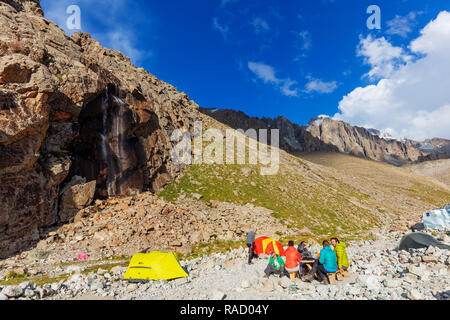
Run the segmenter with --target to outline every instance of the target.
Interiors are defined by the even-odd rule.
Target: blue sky
[[[66,24],[66,8],[73,3],[81,8],[81,31],[91,33],[102,45],[123,51],[138,66],[143,67],[156,76],[185,92],[202,107],[239,109],[252,116],[284,116],[299,124],[306,124],[311,118],[324,114],[358,125],[377,128],[398,137],[406,136],[421,139],[437,136],[450,138],[450,93],[430,83],[436,79],[447,83],[446,63],[441,53],[450,47],[450,15],[444,15],[450,8],[450,2],[439,1],[407,0],[369,1],[363,0],[248,0],[134,1],[42,0],[41,4],[47,17],[57,23],[70,34]],[[378,5],[381,10],[381,30],[369,30],[366,23],[370,15],[365,12],[370,5]],[[407,91],[423,87],[425,98],[415,97]],[[431,69],[440,75],[429,72],[430,79],[421,76],[420,65],[427,70]],[[412,83],[401,86],[402,78]],[[431,31],[423,33],[427,26]]]

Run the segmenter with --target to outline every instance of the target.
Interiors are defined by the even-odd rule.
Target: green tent
[[[439,247],[437,248],[450,250],[450,246],[444,244],[439,241],[432,236],[421,232],[413,232],[415,233],[410,233],[404,236],[401,240],[399,246],[399,250],[404,250],[408,251],[410,249],[428,248],[430,246]]]

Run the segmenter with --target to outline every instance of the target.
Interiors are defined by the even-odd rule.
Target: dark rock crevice
[[[78,118],[79,134],[71,146],[74,160],[71,172],[68,178],[75,175],[85,177],[88,181],[97,180],[96,196],[102,198],[117,195],[124,195],[143,191],[142,168],[145,164],[145,159],[139,156],[140,147],[138,138],[134,134],[134,128],[138,123],[137,116],[129,106],[124,103],[120,90],[116,85],[110,84],[94,99],[83,108]]]

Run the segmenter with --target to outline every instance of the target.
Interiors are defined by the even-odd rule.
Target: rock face
[[[437,159],[450,159],[450,140],[446,139],[436,138],[428,139],[424,141],[420,142],[411,140],[407,140],[412,146],[422,151],[427,154],[433,155]]]
[[[283,117],[273,119],[267,118],[251,118],[241,112],[227,109],[202,109],[202,112],[235,129],[247,130],[251,128],[256,129],[280,129],[280,147],[289,152],[339,152],[378,161],[386,162],[398,166],[405,164],[435,159],[435,155],[420,150],[408,140],[403,142],[392,139],[384,139],[379,137],[374,130],[351,126],[350,124],[325,117],[319,117],[310,121],[307,126],[300,126]]]
[[[177,92],[175,88],[159,80],[143,69],[134,67],[128,58],[117,51],[104,48],[87,34],[76,33],[70,38],[54,23],[45,18],[38,0],[0,0],[0,25],[2,32],[0,40],[0,187],[0,258],[23,248],[31,242],[39,239],[39,227],[50,225],[58,221],[59,202],[61,191],[75,175],[85,178],[87,182],[96,181],[95,197],[135,193],[143,190],[158,191],[184,168],[171,162],[170,152],[172,145],[170,137],[173,130],[179,128],[191,130],[198,113],[198,107],[186,94]]]

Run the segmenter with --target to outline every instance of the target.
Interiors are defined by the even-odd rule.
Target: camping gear
[[[410,233],[404,236],[401,240],[399,246],[399,250],[405,250],[407,251],[411,249],[427,248],[431,246],[437,247],[441,249],[446,249],[450,250],[450,246],[444,244],[439,241],[430,235],[420,232],[413,232],[415,233]]]
[[[256,239],[255,240],[255,252],[259,255],[264,253],[268,255],[269,255],[271,251],[273,251],[280,256],[285,256],[285,251],[281,243],[273,239],[266,237],[260,237]]]
[[[444,229],[450,227],[450,206],[439,209],[434,209],[426,211],[423,215],[423,221],[425,228],[430,229]]]
[[[418,231],[422,231],[426,228],[425,227],[423,223],[418,223],[414,224],[412,227],[411,225],[411,230],[414,232]]]
[[[180,265],[175,254],[171,252],[165,253],[157,251],[154,251],[149,253],[139,253],[134,255],[131,260],[128,268],[124,276],[124,280],[137,281],[137,282],[153,280],[169,280],[179,278],[188,277],[188,275]]]
[[[77,259],[78,260],[87,260],[88,258],[87,254],[78,254]]]

